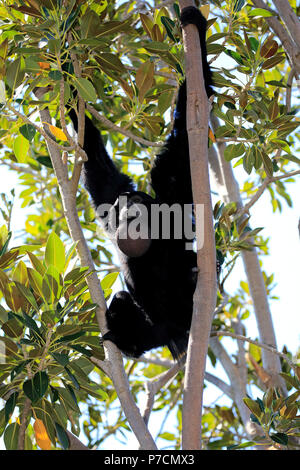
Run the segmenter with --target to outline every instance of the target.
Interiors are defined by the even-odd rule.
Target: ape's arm
[[[177,100],[177,104],[174,119],[174,125],[170,136],[167,141],[166,146],[163,152],[157,156],[151,174],[151,182],[156,195],[160,202],[164,202],[171,204],[176,202],[182,204],[191,204],[193,201],[190,170],[188,138],[186,126],[186,104],[187,100],[186,81],[180,87]],[[212,78],[210,68],[207,61],[206,40],[206,20],[198,9],[194,7],[187,7],[182,10],[181,15],[181,25],[193,24],[197,27],[199,34],[201,49],[203,74],[205,83],[205,87],[208,98],[213,94],[212,85]]]
[[[134,189],[132,181],[127,175],[120,173],[109,156],[103,143],[100,132],[89,118],[85,115],[85,122],[84,149],[88,157],[88,161],[84,163],[83,178],[84,184],[91,196],[96,207],[104,203],[114,204],[119,195],[124,192],[131,191]],[[69,115],[77,132],[78,129],[78,122],[76,112],[71,108]]]

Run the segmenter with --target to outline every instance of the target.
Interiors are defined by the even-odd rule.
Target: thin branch
[[[156,394],[170,381],[175,377],[182,367],[180,363],[177,363],[169,369],[153,379],[149,380],[145,383],[146,393],[146,402],[144,410],[142,414],[144,420],[147,425],[149,420],[149,419],[154,403]]]
[[[145,356],[143,355],[138,358],[134,359],[135,362],[140,362],[157,365],[159,366],[166,367],[168,368],[173,366],[174,364],[174,362],[170,360],[162,359],[150,356]]]
[[[88,285],[92,300],[97,305],[96,312],[96,317],[101,333],[105,334],[107,330],[105,315],[106,309],[106,304],[104,296],[87,243],[84,236],[77,211],[75,193],[68,178],[67,166],[62,162],[61,153],[48,139],[47,144],[54,170],[56,175],[61,196],[65,215],[71,237],[76,246],[77,253],[80,260],[81,265],[89,267],[91,273],[87,280]],[[143,420],[139,410],[130,392],[128,380],[123,367],[122,357],[117,347],[112,342],[108,341],[103,344],[106,356],[111,368],[111,374],[117,394],[126,417],[142,448],[150,450],[156,449],[156,445]],[[46,109],[40,109],[40,118],[43,123],[51,122],[50,110]],[[43,90],[39,88],[36,93],[38,97],[43,95]]]
[[[21,416],[19,433],[18,436],[18,447],[17,445],[18,450],[25,450],[25,434],[27,426],[27,422],[29,414],[31,410],[31,400],[27,397],[25,397],[24,405]]]
[[[91,357],[90,358],[91,362],[93,363],[104,372],[107,376],[111,378],[111,368],[109,362],[106,360],[101,360],[93,356]]]
[[[211,337],[215,337],[215,336],[219,337],[226,336],[234,338],[238,340],[250,343],[255,345],[272,353],[273,354],[277,355],[285,360],[293,370],[296,370],[296,365],[289,358],[286,354],[280,352],[275,348],[273,347],[252,339],[248,337],[231,332],[225,331],[214,331],[211,333]]]
[[[25,450],[25,434],[27,427],[28,422],[27,422],[29,414],[31,410],[31,400],[27,397],[25,397],[25,399],[20,421],[20,426],[18,438],[18,447],[17,445],[18,450]],[[27,363],[26,366],[27,374],[29,379],[32,378],[32,372],[30,363]],[[28,354],[25,345],[22,345],[22,349],[25,361],[26,360],[28,359]]]
[[[294,69],[291,69],[291,70],[289,74],[287,82],[286,97],[286,107],[287,113],[290,113],[291,109],[292,88],[293,78],[294,78],[296,74]]]
[[[289,178],[297,175],[300,174],[300,170],[297,170],[281,175],[278,176],[266,177],[262,184],[248,203],[242,208],[238,211],[235,217],[235,218],[239,218],[248,213],[249,213],[249,210],[258,200],[261,197],[268,185],[279,180]]]
[[[93,116],[107,128],[119,133],[135,141],[147,146],[156,147],[161,147],[165,144],[162,142],[153,142],[137,136],[131,132],[122,128],[122,127],[118,126],[103,116],[97,111],[91,105],[87,104],[87,108]]]
[[[272,0],[279,14],[281,19],[285,25],[287,30],[290,34],[293,40],[300,50],[300,24],[299,19],[296,14],[287,0]]]
[[[233,400],[234,400],[234,395],[232,391],[232,387],[219,378],[207,372],[205,374],[205,379],[218,388],[226,395]]]
[[[62,150],[70,152],[74,150],[76,148],[73,146],[63,146],[57,143],[53,136],[52,135],[48,127],[41,128],[41,127],[37,125],[33,122],[26,116],[24,115],[14,108],[7,102],[6,102],[5,106],[14,114],[24,121],[25,122],[33,126],[45,139],[48,142],[52,145],[60,150]],[[47,124],[51,125],[51,121]]]

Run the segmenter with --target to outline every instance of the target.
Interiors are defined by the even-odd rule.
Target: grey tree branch
[[[104,334],[107,330],[105,317],[106,305],[104,297],[99,280],[97,276],[92,258],[82,231],[76,208],[76,196],[68,178],[67,166],[62,161],[60,151],[47,139],[47,144],[49,153],[58,182],[59,189],[62,199],[64,212],[72,240],[77,243],[76,248],[82,266],[88,266],[92,274],[86,278],[93,302],[97,304],[96,315],[100,330]],[[140,444],[142,449],[155,449],[156,446],[152,437],[147,428],[136,404],[130,392],[128,380],[124,370],[121,354],[115,345],[110,342],[105,342],[104,347],[107,359],[111,368],[111,374],[114,385],[122,407],[129,423]],[[44,123],[50,123],[51,119],[50,114],[48,109],[40,109],[40,120]],[[44,93],[43,89],[37,89],[36,94],[40,98]]]
[[[292,8],[288,0],[272,0],[281,18],[285,25],[287,30],[290,34],[294,41],[297,45],[300,50],[300,24],[299,19]]]
[[[192,177],[193,200],[195,205],[204,209],[203,238],[203,247],[197,247],[198,278],[194,296],[194,307],[187,356],[184,388],[183,411],[183,422],[182,445],[183,449],[201,449],[201,429],[202,403],[205,367],[211,324],[216,302],[217,285],[216,280],[216,255],[215,248],[212,209],[208,168],[208,151],[207,147],[209,104],[204,86],[199,35],[197,29],[194,25],[187,25],[183,31],[183,37],[186,66],[187,96],[187,127],[189,143],[191,173]],[[188,6],[194,6],[194,2],[189,0],[181,0],[179,4],[181,9]],[[199,244],[199,237],[196,238]]]
[[[249,284],[250,292],[253,303],[259,333],[260,341],[264,344],[270,345],[276,349],[276,338],[263,277],[257,253],[254,247],[252,251],[242,251],[242,257]],[[227,194],[223,198],[225,203],[236,202],[239,209],[243,211],[243,205],[237,181],[236,180],[230,162],[225,161],[224,157],[225,143],[218,143],[217,148],[219,157],[219,161]],[[281,368],[279,358],[270,352],[264,349],[262,354],[264,367],[272,377],[274,385],[280,387],[285,391],[285,386],[284,382],[279,375]],[[212,114],[211,121],[214,133],[219,126],[219,120]]]
[[[211,337],[217,336],[220,337],[224,336],[231,337],[243,342],[247,342],[255,345],[272,353],[273,354],[278,356],[284,359],[294,371],[296,368],[295,364],[289,358],[286,354],[282,353],[276,349],[275,348],[263,343],[252,339],[243,335],[227,331],[214,331],[211,333]]]
[[[142,415],[146,424],[148,424],[149,419],[154,403],[155,399],[155,395],[170,381],[176,376],[178,372],[181,368],[181,363],[177,363],[169,369],[153,379],[149,380],[145,383],[146,393],[146,398],[147,396],[145,407]]]
[[[255,425],[250,420],[250,412],[244,403],[243,399],[246,395],[246,383],[244,379],[244,374],[240,375],[240,372],[237,366],[235,365],[223,346],[220,341],[216,337],[212,337],[210,341],[210,346],[222,365],[230,381],[230,389],[232,393],[232,397],[238,409],[243,423],[246,431],[250,439],[257,434],[257,429]]]
[[[245,214],[249,212],[249,210],[258,200],[261,197],[268,185],[274,182],[284,179],[290,178],[299,174],[300,174],[300,170],[296,170],[282,175],[268,177],[267,176],[261,185],[257,190],[256,192],[247,204],[237,212],[236,217],[237,218],[241,217]]]
[[[31,408],[31,400],[27,397],[25,397],[24,405],[21,416],[21,420],[20,425],[18,439],[18,447],[17,445],[18,450],[25,450],[25,434],[27,426],[27,422],[28,418]]]

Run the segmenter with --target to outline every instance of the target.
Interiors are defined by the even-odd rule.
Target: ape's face
[[[114,230],[118,247],[127,257],[139,257],[145,254],[151,246],[150,225],[151,206],[155,201],[151,196],[139,191],[121,193],[110,213],[110,224],[111,228],[114,222]]]

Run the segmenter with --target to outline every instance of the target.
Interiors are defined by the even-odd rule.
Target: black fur
[[[103,338],[113,342],[128,356],[137,357],[146,351],[167,344],[174,358],[178,358],[186,349],[193,307],[193,295],[196,283],[195,269],[197,265],[195,252],[185,250],[186,239],[176,240],[152,240],[150,247],[143,256],[129,257],[118,250],[127,287],[129,292],[119,292],[114,296],[106,313],[107,324],[109,331]],[[156,158],[151,174],[151,183],[156,196],[155,200],[145,195],[145,204],[149,206],[153,203],[182,204],[193,204],[189,158],[188,139],[186,127],[186,84],[182,83],[179,91],[173,129],[164,149]],[[95,206],[104,203],[114,204],[120,194],[127,192],[130,196],[143,193],[134,191],[134,185],[128,176],[119,172],[106,152],[99,132],[90,120],[86,117],[84,148],[88,156],[88,161],[84,165],[83,177],[85,185],[91,196]],[[181,17],[182,26],[193,23],[198,27],[202,53],[202,60],[206,90],[208,97],[212,94],[212,79],[206,55],[205,35],[206,31],[206,20],[197,8],[189,7],[183,10]],[[74,110],[70,115],[76,129],[77,119]]]

